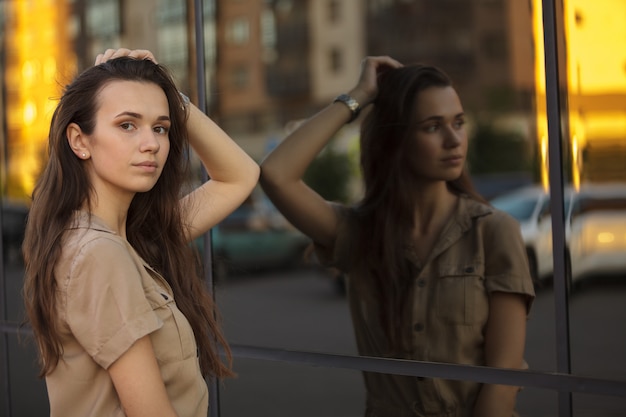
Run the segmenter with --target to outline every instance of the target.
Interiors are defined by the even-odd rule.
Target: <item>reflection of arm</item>
[[[534,296],[534,290],[528,267],[524,245],[518,225],[514,219],[505,213],[496,211],[485,218],[484,243],[486,284],[489,295],[489,315],[485,330],[484,352],[486,365],[492,367],[515,369],[525,368],[524,355],[527,316]],[[504,385],[492,385],[484,384],[475,403],[474,417],[511,417],[519,387]]]
[[[294,226],[317,242],[325,246],[331,244],[336,233],[337,219],[333,209],[323,198],[302,181],[302,177],[308,166],[334,135],[348,120],[351,114],[347,106],[341,103],[333,103],[304,123],[287,137],[261,164],[261,184],[264,190],[273,203]]]
[[[176,417],[177,415],[170,402],[163,382],[149,336],[145,336],[138,340],[118,359],[109,367],[108,371],[120,399],[125,415],[129,417]]]
[[[489,303],[489,317],[486,328],[485,341],[485,358],[487,366],[503,368],[521,369],[524,363],[523,358],[526,330],[526,318],[527,312],[525,295],[500,292],[495,292],[490,294]],[[519,388],[514,386],[486,384],[480,390],[474,409],[473,415],[477,417],[510,417],[513,413],[517,393]]]
[[[343,103],[332,103],[324,109],[301,125],[282,142],[261,164],[261,185],[274,204],[292,224],[319,244],[325,246],[332,244],[337,231],[337,217],[331,205],[303,182],[302,178],[308,166],[341,127],[351,119],[352,111]],[[389,57],[368,57],[362,63],[360,76],[357,85],[348,93],[363,108],[370,104],[378,94],[377,75],[381,69],[400,67],[400,63]]]

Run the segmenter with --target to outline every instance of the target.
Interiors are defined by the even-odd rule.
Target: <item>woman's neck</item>
[[[117,234],[126,239],[126,223],[128,211],[130,203],[126,204],[119,204],[119,202],[108,199],[101,199],[96,196],[93,200],[90,207],[86,203],[82,209],[98,217],[110,228]]]
[[[426,186],[418,187],[415,197],[414,226],[414,235],[426,235],[439,232],[443,226],[448,221],[455,209],[458,201],[458,196],[449,190],[445,182],[441,182]]]

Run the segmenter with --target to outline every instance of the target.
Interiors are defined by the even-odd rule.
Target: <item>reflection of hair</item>
[[[54,269],[62,250],[60,244],[75,211],[86,205],[90,207],[92,190],[83,161],[76,157],[69,145],[66,134],[69,123],[75,123],[88,135],[94,132],[98,107],[98,94],[107,83],[121,80],[155,84],[161,88],[167,97],[171,122],[169,134],[170,148],[167,162],[158,181],[150,191],[137,194],[130,205],[127,218],[127,239],[143,259],[167,279],[174,291],[177,305],[191,324],[197,341],[203,375],[213,374],[220,377],[232,374],[229,368],[221,362],[214,344],[215,339],[225,348],[230,363],[230,351],[215,320],[215,307],[211,297],[200,278],[200,265],[187,243],[187,225],[182,224],[180,193],[188,171],[186,118],[181,98],[171,77],[165,68],[149,60],[141,60],[125,57],[110,60],[83,72],[67,87],[53,115],[49,135],[49,160],[34,190],[23,249],[26,265],[24,291],[26,310],[40,349],[42,365],[41,376],[48,374],[56,367],[63,352],[60,342],[56,304],[56,284]]]
[[[416,64],[386,71],[380,75],[379,92],[373,107],[363,121],[361,128],[361,165],[366,193],[357,208],[361,236],[357,256],[359,260],[368,260],[367,265],[361,265],[373,274],[375,283],[384,303],[381,312],[383,323],[392,342],[398,342],[396,325],[400,322],[397,318],[404,308],[403,301],[412,275],[404,256],[404,249],[409,240],[414,224],[415,197],[411,190],[413,186],[409,164],[410,141],[413,137],[414,118],[418,93],[432,87],[448,87],[453,85],[448,76],[437,67]],[[469,195],[477,200],[484,201],[473,189],[468,173],[464,170],[459,178],[448,182],[448,187],[456,193]]]

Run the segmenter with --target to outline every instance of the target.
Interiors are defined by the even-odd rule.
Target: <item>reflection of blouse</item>
[[[413,266],[414,278],[407,294],[412,300],[405,316],[399,318],[405,342],[403,347],[391,352],[383,329],[379,320],[379,298],[373,286],[362,276],[350,276],[348,282],[348,294],[358,349],[361,355],[476,365],[484,365],[484,331],[489,312],[488,297],[490,292],[501,291],[526,295],[529,309],[534,296],[533,284],[529,274],[524,247],[518,225],[514,219],[504,213],[465,197],[460,199],[457,211],[438,239],[427,261],[422,265],[412,250],[407,248],[406,257]],[[480,385],[474,382],[400,376],[372,373],[364,373],[367,392],[367,416],[470,416]],[[345,208],[339,208],[340,218],[339,232],[333,248],[316,248],[322,262],[338,267],[349,274],[351,270],[355,222],[352,212]]]
[[[58,365],[46,379],[51,409],[51,417],[96,416],[125,416],[107,369],[113,363],[136,341],[149,334],[170,400],[180,417],[205,417],[208,409],[208,390],[200,371],[194,334],[188,322],[175,304],[171,289],[167,282],[140,258],[127,241],[115,233],[93,215],[90,222],[87,212],[77,212],[72,226],[64,236],[61,259],[56,266],[58,326],[62,339],[63,355]]]

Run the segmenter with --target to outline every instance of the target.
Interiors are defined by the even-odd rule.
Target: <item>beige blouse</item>
[[[72,226],[63,237],[61,258],[56,266],[58,326],[62,339],[63,355],[58,365],[46,379],[52,417],[125,416],[107,369],[136,341],[146,335],[150,337],[170,401],[180,417],[206,417],[208,406],[208,390],[200,371],[194,334],[187,320],[177,307],[170,287],[164,279],[142,260],[126,240],[113,232],[99,219],[84,212],[77,212]]]
[[[518,223],[507,214],[463,196],[452,219],[443,230],[426,262],[421,263],[408,246],[405,255],[415,273],[406,295],[410,298],[410,306],[403,317],[399,317],[403,342],[401,348],[391,348],[380,321],[380,306],[378,293],[367,276],[349,275],[357,260],[353,259],[355,221],[351,210],[344,207],[338,207],[340,218],[339,232],[333,248],[316,247],[321,262],[340,268],[348,274],[348,295],[358,349],[361,355],[475,365],[484,365],[484,332],[489,312],[488,296],[491,292],[500,291],[525,295],[529,309],[534,296],[534,289],[527,264],[526,254]],[[367,392],[367,417],[397,416],[462,417],[469,416],[481,385],[475,382],[410,377],[365,372],[364,376]]]

